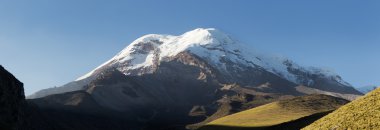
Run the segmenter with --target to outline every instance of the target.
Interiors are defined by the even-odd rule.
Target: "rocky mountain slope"
[[[116,115],[124,120],[135,120],[138,128],[155,129],[159,128],[168,129],[196,128],[217,118],[281,99],[308,94],[319,93],[327,94],[348,99],[353,99],[362,94],[357,91],[349,84],[342,80],[340,76],[330,71],[313,67],[303,67],[286,58],[272,57],[250,49],[221,31],[214,29],[196,29],[179,36],[150,34],[142,37],[133,42],[114,57],[87,74],[61,87],[46,89],[29,96],[30,100],[44,110],[65,111],[74,111],[78,114],[83,113],[94,115],[112,116]]]
[[[307,95],[275,102],[264,105],[251,109],[227,116],[217,119],[200,128],[201,130],[226,129],[266,129],[299,129],[307,125],[307,123],[311,123],[310,119],[316,115],[320,114],[324,115],[328,112],[330,112],[349,102],[349,101],[343,99],[325,95]],[[293,123],[297,121],[299,123]]]
[[[346,129],[360,129],[373,130],[380,129],[380,89],[376,89],[362,97],[347,104],[326,116],[320,119],[308,126],[302,129],[304,130],[325,129],[337,129],[341,130]]]
[[[50,97],[48,98],[52,100],[45,100],[41,99],[35,100],[27,100],[26,102],[23,89],[23,84],[19,81],[10,73],[0,66],[0,130],[78,130],[89,129],[94,130],[117,129],[123,130],[127,129],[136,128],[133,121],[122,118],[117,118],[115,112],[101,107],[94,109],[95,108],[88,109],[88,107],[96,107],[96,102],[91,102],[91,98],[86,92],[77,92],[65,94],[66,97],[60,97],[63,95],[59,95]],[[107,115],[102,115],[102,113],[107,113]],[[70,101],[66,101],[67,98]],[[92,110],[94,111],[87,111]]]

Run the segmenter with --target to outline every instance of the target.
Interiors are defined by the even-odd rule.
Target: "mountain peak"
[[[180,36],[184,37],[188,36],[189,37],[201,37],[206,38],[204,37],[208,38],[221,39],[229,38],[229,36],[225,33],[217,29],[213,28],[197,28],[193,30],[187,32]]]
[[[117,59],[120,59],[129,55],[132,53],[150,53],[151,51],[155,51],[159,50],[159,51],[164,53],[163,55],[167,55],[172,56],[177,54],[182,51],[187,50],[191,48],[202,46],[214,47],[224,45],[230,43],[235,43],[228,35],[214,28],[198,28],[193,30],[192,30],[178,36],[169,35],[155,34],[148,34],[143,36],[139,38],[134,41],[127,47],[116,56]]]
[[[190,35],[205,36],[209,36],[214,35],[219,33],[220,34],[226,34],[224,33],[219,30],[215,28],[197,28],[195,29],[194,29],[183,34],[184,35]]]
[[[319,72],[323,69],[311,69],[302,67],[285,58],[277,58],[263,54],[260,54],[234,40],[227,34],[215,28],[198,28],[177,36],[171,35],[151,34],[145,35],[137,39],[119,53],[114,57],[91,72],[77,79],[76,81],[85,79],[91,76],[95,71],[105,67],[112,67],[117,68],[126,75],[140,75],[146,73],[151,73],[155,70],[154,66],[158,65],[162,61],[164,61],[173,57],[182,52],[189,52],[203,59],[216,68],[217,68],[222,72],[227,72],[226,64],[229,62],[249,67],[259,67],[282,77],[296,83],[306,82],[307,81],[299,79],[297,75],[289,71],[293,69],[305,71],[305,73],[314,73]],[[333,77],[339,77],[333,73],[326,74],[326,76]],[[337,78],[338,81],[345,85],[349,85]],[[308,80],[306,84],[313,83]]]
[[[202,45],[209,44],[211,43],[218,44],[235,43],[231,38],[230,36],[223,32],[217,29],[213,28],[198,28],[191,31],[187,32],[180,36],[182,38],[191,42],[198,43],[199,43]]]
[[[201,57],[212,59],[213,62],[218,62],[221,56],[229,55],[225,53],[233,52],[238,53],[239,48],[234,44],[237,43],[233,40],[226,34],[214,28],[198,28],[177,36],[172,35],[152,34],[148,34],[141,37],[137,39],[110,60],[100,66],[93,71],[77,79],[76,81],[84,79],[88,77],[96,70],[104,66],[112,66],[116,65],[123,68],[122,72],[125,72],[125,74],[131,74],[125,71],[130,70],[148,68],[155,64],[154,62],[159,61],[175,56],[181,52],[188,51]]]
[[[141,37],[137,39],[130,44],[130,46],[138,46],[141,44],[153,42],[161,43],[158,45],[162,45],[162,43],[166,43],[168,44],[166,48],[176,46],[188,47],[199,46],[203,46],[212,44],[213,45],[217,45],[231,43],[235,43],[231,38],[230,36],[223,32],[214,28],[199,28],[186,32],[181,35],[177,36],[170,35],[156,34],[148,34]]]

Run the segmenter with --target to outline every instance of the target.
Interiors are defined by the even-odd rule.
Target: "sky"
[[[25,93],[29,95],[41,89],[50,87],[59,86],[74,80],[111,58],[134,40],[146,34],[167,34],[178,35],[196,28],[217,28],[246,44],[258,50],[272,54],[286,56],[301,65],[329,68],[335,71],[346,81],[356,87],[371,85],[380,85],[380,50],[380,0],[368,0],[364,1],[354,0],[238,0],[146,0],[124,1],[84,0],[0,0],[0,64],[12,73],[24,83]]]

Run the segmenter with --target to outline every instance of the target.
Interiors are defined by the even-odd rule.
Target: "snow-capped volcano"
[[[227,73],[224,59],[228,59],[234,63],[241,65],[253,67],[261,67],[275,74],[298,84],[302,84],[303,83],[302,79],[298,79],[296,74],[292,73],[287,69],[299,69],[308,73],[328,76],[336,80],[343,85],[351,86],[349,84],[340,79],[338,75],[329,70],[312,67],[304,68],[299,66],[289,59],[282,57],[276,57],[258,53],[253,49],[246,46],[238,41],[233,39],[228,35],[214,28],[199,28],[194,30],[187,32],[180,36],[152,34],[146,35],[134,41],[114,57],[94,70],[76,80],[77,81],[91,77],[96,71],[105,67],[114,67],[127,75],[140,75],[146,73],[152,73],[157,65],[162,61],[167,61],[181,52],[187,51],[200,57],[208,61],[212,65],[222,71]]]
[[[90,72],[79,78],[73,82],[61,87],[43,90],[32,95],[28,98],[36,98],[58,93],[79,90],[85,85],[89,83],[105,70],[110,69],[116,69],[128,76],[138,76],[146,74],[152,74],[159,68],[161,63],[172,61],[175,57],[184,52],[189,53],[198,57],[204,61],[227,79],[233,79],[239,77],[239,72],[244,72],[247,68],[255,70],[265,71],[298,85],[302,85],[327,91],[340,92],[341,87],[346,92],[353,94],[359,94],[355,92],[351,92],[351,85],[341,79],[338,75],[331,71],[312,67],[303,67],[286,58],[272,56],[258,52],[248,47],[224,33],[214,28],[198,28],[178,36],[168,35],[151,34],[143,36],[134,41],[127,47],[111,59]],[[196,66],[197,63],[182,63]],[[234,80],[226,80],[229,82],[239,82]],[[321,80],[329,81],[321,84]],[[345,89],[350,89],[349,92]]]

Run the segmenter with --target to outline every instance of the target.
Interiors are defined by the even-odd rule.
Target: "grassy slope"
[[[187,126],[188,129],[197,129],[204,125],[217,119],[222,117],[236,113],[242,111],[256,107],[278,100],[279,99],[272,97],[268,96],[261,96],[257,95],[253,97],[252,98],[252,99],[248,100],[246,100],[250,98],[244,97],[246,96],[241,97],[242,95],[239,96],[235,95],[225,99],[219,108],[215,113],[208,117],[203,121],[199,123],[193,124]]]
[[[204,126],[199,130],[299,130],[304,127],[310,124],[326,115],[330,113],[332,111],[326,111],[328,112],[324,112],[315,114],[294,120],[276,125],[271,126],[257,127],[247,127],[229,126],[224,126],[210,125]]]
[[[271,103],[238,113],[218,119],[214,121],[207,124],[209,126],[215,126],[238,127],[248,127],[253,128],[258,127],[262,128],[263,127],[268,127],[281,124],[287,122],[299,119],[300,118],[318,113],[334,110],[344,104],[348,102],[346,100],[329,96],[323,95],[310,95],[306,96],[298,97],[295,98]]]
[[[313,123],[305,128],[303,130],[326,129],[342,130],[351,129],[363,129],[380,130],[380,89],[377,89],[364,96],[342,107],[330,114]]]

